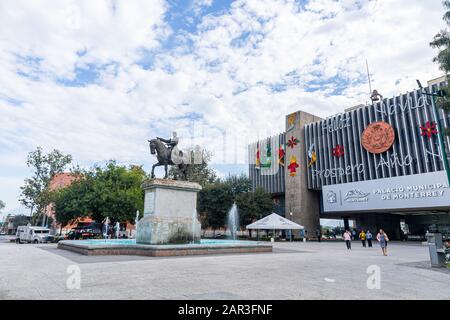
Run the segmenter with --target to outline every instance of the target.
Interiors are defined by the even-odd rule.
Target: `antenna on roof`
[[[370,77],[368,62],[367,58],[366,60],[366,67],[367,73],[369,84],[369,93],[372,94],[371,80]]]
[[[372,106],[374,102],[376,102],[381,101],[379,100],[383,98],[383,96],[375,89],[372,91],[370,75],[368,63],[367,58],[366,61],[366,67],[369,84],[370,96],[371,102],[372,100]]]

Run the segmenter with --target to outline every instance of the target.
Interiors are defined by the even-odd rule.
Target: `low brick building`
[[[55,191],[62,188],[66,187],[72,184],[75,179],[74,175],[70,173],[59,173],[54,176],[51,181],[49,187],[50,191]],[[49,227],[53,233],[60,233],[60,232],[64,233],[74,227],[72,225],[68,225],[61,229],[61,225],[57,224],[55,217],[55,213],[54,208],[52,203],[46,208],[45,213],[47,220],[43,222],[48,224],[48,218],[52,218],[53,221]],[[88,222],[87,220],[82,222]]]

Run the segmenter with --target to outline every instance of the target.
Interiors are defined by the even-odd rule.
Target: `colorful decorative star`
[[[278,148],[278,164],[282,166],[286,165],[285,164],[285,151],[283,146],[280,146],[279,150]]]
[[[290,176],[295,176],[297,175],[297,171],[296,171],[299,166],[299,164],[297,162],[297,158],[295,156],[291,156],[290,163],[288,167],[288,168],[290,172]]]
[[[256,160],[255,165],[258,170],[261,164],[260,157],[260,153],[259,142],[257,145],[256,156]]]
[[[332,152],[333,156],[335,156],[339,158],[340,157],[344,155],[344,146],[339,144],[334,148],[333,147]]]
[[[308,152],[308,159],[309,157],[308,167],[309,167],[315,163],[317,159],[315,148],[315,146],[316,145],[312,144],[309,149]]]
[[[298,139],[293,136],[288,140],[288,145],[292,150],[300,141]]]
[[[290,126],[294,126],[296,117],[296,113],[291,113],[293,114],[288,115],[288,125]]]
[[[437,128],[437,124],[434,122],[427,121],[425,125],[426,126],[420,126],[421,132],[421,136],[427,136],[429,139],[434,135],[438,134]]]

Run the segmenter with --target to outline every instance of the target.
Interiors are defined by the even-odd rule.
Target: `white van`
[[[18,226],[16,233],[16,243],[45,243],[54,241],[54,236],[50,235],[50,229],[44,227],[30,226]]]

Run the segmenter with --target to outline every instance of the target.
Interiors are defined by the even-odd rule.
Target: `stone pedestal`
[[[200,242],[201,226],[197,218],[197,193],[202,189],[199,184],[191,182],[160,179],[152,179],[144,182],[141,187],[145,190],[144,217],[139,220],[136,236],[136,242],[139,244],[175,244],[196,242]]]

